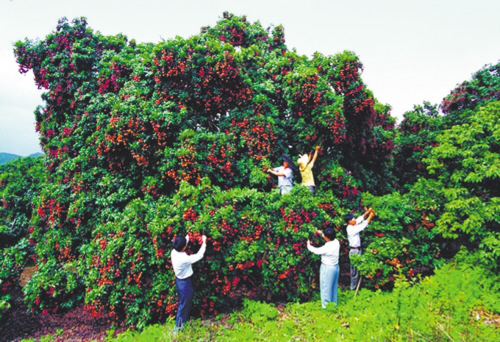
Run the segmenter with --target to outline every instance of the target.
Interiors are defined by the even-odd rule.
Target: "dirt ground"
[[[52,313],[45,315],[40,314],[34,315],[27,312],[28,308],[22,299],[22,288],[32,276],[35,271],[35,267],[26,267],[21,276],[19,282],[11,294],[12,298],[18,298],[18,300],[11,301],[11,308],[4,314],[0,323],[0,342],[20,341],[23,339],[34,339],[38,340],[44,336],[50,335],[54,337],[54,341],[67,341],[71,342],[82,341],[104,341],[108,335],[107,331],[111,330],[110,317],[105,313],[101,313],[101,318],[91,317],[89,313],[83,309],[83,304],[67,312],[54,314]],[[340,288],[346,288],[349,284],[349,263],[345,262],[340,265]],[[125,327],[120,327],[115,331],[117,333],[124,331]]]
[[[42,315],[34,315],[27,312],[28,308],[22,299],[22,289],[35,271],[35,267],[28,267],[22,272],[19,282],[14,288],[11,297],[19,299],[10,302],[12,306],[8,311],[3,314],[0,324],[0,341],[20,341],[23,339],[34,339],[39,340],[40,336],[53,335],[55,341],[103,341],[107,336],[107,332],[110,328],[109,317],[105,314],[99,318],[91,317],[89,312],[83,310],[83,304],[67,312],[54,314]],[[123,331],[123,327],[116,331]]]

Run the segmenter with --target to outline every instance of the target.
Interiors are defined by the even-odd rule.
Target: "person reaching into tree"
[[[307,241],[307,247],[310,252],[321,256],[320,277],[320,291],[322,307],[326,308],[327,303],[333,302],[336,306],[338,302],[338,291],[339,269],[339,260],[340,244],[336,237],[336,231],[332,228],[326,228],[324,232],[317,230],[316,233],[322,235],[326,242],[322,247],[316,247],[312,246],[310,240]]]
[[[361,255],[362,253],[360,236],[360,232],[367,228],[375,214],[372,208],[370,208],[362,215],[357,218],[355,218],[353,214],[345,215],[345,219],[348,224],[347,228],[346,228],[350,247],[349,256],[356,255]],[[357,285],[359,280],[359,272],[357,268],[351,264],[350,269],[351,282],[350,287],[351,290],[356,290]],[[365,219],[367,215],[369,217],[366,219]]]
[[[316,160],[317,160],[318,154],[320,148],[318,145],[315,150],[314,154],[311,161],[311,154],[305,154],[301,156],[297,161],[302,179],[302,183],[301,184],[305,186],[314,194],[315,190],[315,183],[313,174],[312,169]]]
[[[278,167],[273,169],[268,169],[267,172],[279,177],[278,178],[278,186],[280,189],[281,195],[288,194],[290,193],[293,187],[293,173],[292,168],[296,168],[294,164],[292,159],[283,153],[282,157],[283,161],[283,166]]]
[[[192,305],[193,293],[194,293],[192,285],[191,278],[194,272],[191,265],[202,259],[206,250],[206,235],[201,236],[203,242],[199,250],[196,254],[190,255],[186,254],[186,248],[189,241],[189,234],[184,237],[178,237],[173,240],[173,248],[171,254],[172,267],[176,277],[176,284],[179,295],[178,311],[176,317],[175,331],[179,331],[188,320]]]

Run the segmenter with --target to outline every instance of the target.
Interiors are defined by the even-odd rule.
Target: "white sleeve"
[[[360,224],[361,223],[365,220],[364,217],[365,216],[358,216],[360,217],[356,218],[356,224]]]
[[[188,257],[184,261],[190,264],[193,264],[202,259],[206,250],[206,243],[203,243],[199,251],[195,254],[187,256]]]
[[[314,254],[321,255],[325,254],[328,252],[328,248],[327,248],[326,244],[320,247],[315,247],[309,244],[307,244],[307,246],[308,250]]]
[[[351,228],[349,231],[349,235],[354,235],[360,232],[365,229],[368,225],[368,222],[363,220],[362,223],[358,224],[354,225],[356,226],[351,226]]]
[[[335,239],[334,242],[334,254],[338,257],[340,257],[340,243],[338,239]]]

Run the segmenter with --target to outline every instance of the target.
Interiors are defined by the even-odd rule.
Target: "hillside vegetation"
[[[477,255],[468,255],[463,253],[450,264],[436,271],[434,276],[422,279],[417,285],[398,277],[394,291],[388,292],[361,290],[355,299],[350,291],[341,292],[338,308],[331,306],[323,311],[319,302],[297,303],[277,306],[245,299],[243,309],[210,321],[196,320],[180,334],[175,335],[175,341],[366,341],[367,339],[377,341],[496,341],[500,336],[500,316],[490,312],[499,312],[498,296],[494,294],[500,290],[499,276],[481,266],[469,267],[479,260]],[[118,335],[116,341],[170,341],[173,337],[173,321],[162,326],[153,325],[140,332],[128,332]]]
[[[3,152],[0,152],[0,165],[5,163],[11,160],[19,158],[23,158],[22,157],[17,155]]]
[[[3,164],[4,164],[14,159],[23,158],[22,156],[17,155],[9,153],[1,152],[0,153],[0,165]],[[38,157],[43,156],[43,154],[39,152],[29,155],[29,157]]]
[[[440,106],[428,103],[415,106],[397,127],[388,105],[379,103],[360,77],[364,66],[354,52],[345,51],[329,57],[316,52],[312,57],[301,56],[286,46],[283,26],[275,26],[271,31],[227,12],[213,27],[203,27],[197,36],[140,44],[122,35],[105,36],[87,26],[86,18],[59,21],[56,30],[42,40],[17,41],[14,51],[22,72],[32,71],[45,103],[34,111],[44,158],[23,159],[0,166],[1,297],[5,304],[14,299],[8,297],[25,265],[33,263],[37,270],[23,290],[30,311],[37,315],[61,312],[82,303],[93,317],[109,311],[116,325],[144,328],[148,324],[165,321],[177,311],[175,281],[170,261],[171,240],[178,235],[191,233],[192,253],[197,251],[202,233],[209,237],[206,257],[196,265],[194,316],[213,317],[242,304],[243,298],[271,302],[308,302],[317,296],[319,258],[305,250],[307,238],[320,245],[316,230],[334,226],[341,242],[341,259],[349,258],[343,216],[372,206],[378,215],[363,236],[364,254],[352,260],[364,275],[362,295],[377,303],[387,298],[385,292],[368,292],[378,290],[409,291],[408,300],[420,290],[405,286],[445,265],[461,248],[481,251],[480,266],[497,273],[500,250],[500,156],[500,64],[483,68],[449,94]],[[281,196],[274,179],[263,170],[281,165],[284,152],[296,160],[299,154],[308,153],[318,145],[322,148],[314,169],[316,189],[315,197],[297,181],[291,195]],[[498,306],[487,307],[498,314]]]

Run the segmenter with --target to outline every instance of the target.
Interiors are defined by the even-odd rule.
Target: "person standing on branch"
[[[347,229],[346,227],[350,247],[349,256],[362,254],[360,232],[367,228],[375,214],[372,208],[370,208],[362,215],[356,218],[351,214],[345,216],[345,219],[348,224]],[[350,271],[351,281],[350,290],[356,290],[359,278],[359,272],[357,268],[353,266],[351,261]],[[366,215],[368,217],[366,220]]]
[[[293,187],[293,173],[292,168],[296,168],[291,158],[284,154],[282,156],[283,162],[283,166],[276,168],[272,169],[268,169],[267,172],[279,177],[278,178],[278,186],[280,189],[281,195],[288,194],[290,193]]]
[[[190,311],[192,306],[193,293],[194,293],[192,285],[191,278],[194,272],[191,265],[202,259],[206,250],[206,236],[202,235],[202,244],[199,250],[196,254],[190,255],[186,254],[186,248],[189,241],[189,234],[184,237],[178,237],[173,240],[173,249],[171,253],[171,259],[173,268],[176,278],[176,284],[179,295],[178,311],[176,317],[176,323],[175,327],[176,331],[180,330],[189,318]]]
[[[315,150],[314,154],[311,161],[311,154],[309,155],[306,154],[301,156],[297,161],[301,175],[302,179],[302,185],[306,186],[312,193],[314,196],[315,188],[315,183],[313,174],[312,169],[316,160],[317,160],[318,154],[320,148],[318,145]]]
[[[336,237],[336,231],[332,228],[326,228],[324,233],[319,230],[316,231],[317,234],[322,235],[326,242],[322,247],[316,247],[312,246],[310,240],[307,241],[307,247],[310,252],[321,256],[320,277],[320,291],[322,308],[326,308],[327,303],[333,302],[336,306],[338,302],[338,291],[339,269],[339,260],[340,244]]]

